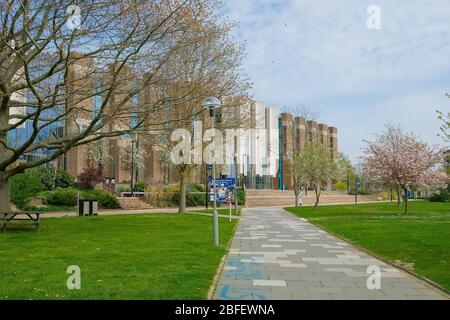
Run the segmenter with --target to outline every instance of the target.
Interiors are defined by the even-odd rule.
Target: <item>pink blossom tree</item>
[[[436,188],[444,186],[448,180],[447,174],[443,172],[443,150],[436,147],[431,148],[426,143],[419,141],[417,137],[412,133],[403,132],[401,128],[388,124],[374,142],[366,141],[367,147],[364,151],[364,175],[369,179],[382,186],[396,187],[398,191],[403,190],[405,202],[405,214],[408,214],[408,190],[421,187]]]

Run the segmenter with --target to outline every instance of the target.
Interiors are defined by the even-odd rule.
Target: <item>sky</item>
[[[240,24],[233,35],[237,40],[246,42],[247,52],[243,67],[253,84],[252,94],[254,99],[282,110],[292,110],[303,106],[320,113],[318,121],[339,128],[339,149],[355,161],[361,156],[365,140],[373,140],[388,121],[416,134],[430,145],[444,145],[443,140],[438,135],[439,122],[436,118],[435,109],[450,112],[450,100],[444,94],[450,92],[450,0],[243,0],[226,0],[225,15]],[[379,21],[372,10],[371,5],[379,7]]]

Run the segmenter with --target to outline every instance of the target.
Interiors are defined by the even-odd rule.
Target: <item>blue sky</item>
[[[340,149],[356,160],[364,146],[363,139],[373,139],[375,133],[380,131],[386,122],[398,123],[406,130],[413,131],[425,141],[431,144],[444,144],[437,135],[439,123],[436,119],[435,108],[450,112],[450,99],[445,98],[445,92],[450,93],[450,0],[378,0],[226,0],[226,15],[240,24],[235,33],[236,39],[246,41],[247,51],[244,68],[254,85],[252,92],[254,99],[276,107],[290,109],[304,105],[313,110],[320,111],[319,121],[339,127]],[[369,30],[366,23],[369,16],[366,9],[371,5],[377,5],[381,10],[381,30]]]

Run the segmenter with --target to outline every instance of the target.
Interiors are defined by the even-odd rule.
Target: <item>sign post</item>
[[[216,202],[224,204],[229,203],[229,214],[230,222],[232,219],[232,196],[236,187],[236,178],[215,179],[215,186],[213,180],[210,176],[210,190],[216,194]],[[237,199],[234,200],[237,201]]]
[[[232,201],[231,201],[232,199],[230,194],[229,199],[229,220],[231,223],[232,219]]]

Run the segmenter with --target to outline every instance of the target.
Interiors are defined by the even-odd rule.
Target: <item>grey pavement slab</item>
[[[280,208],[253,208],[244,210],[218,282],[214,298],[219,299],[247,300],[284,299],[306,300],[313,299],[371,300],[384,299],[388,300],[447,299],[444,294],[405,272],[381,261],[361,251],[308,222]],[[369,289],[367,283],[371,275],[370,268],[375,268],[380,271],[380,289]]]

